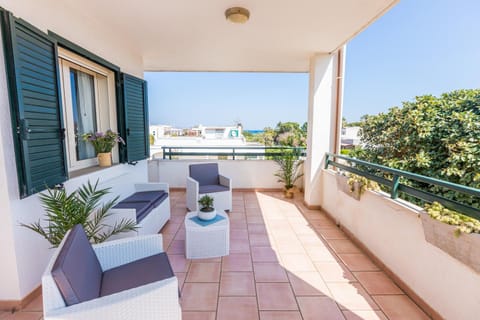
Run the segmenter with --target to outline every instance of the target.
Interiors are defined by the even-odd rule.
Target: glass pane
[[[95,98],[94,83],[94,78],[90,75],[75,69],[70,69],[70,74],[72,97],[73,114],[76,148],[76,156],[77,160],[82,160],[96,157],[95,151],[91,143],[87,141],[83,141],[82,136],[85,133],[97,131]]]

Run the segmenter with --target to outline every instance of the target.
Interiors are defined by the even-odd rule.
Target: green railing
[[[205,156],[212,156],[229,157],[233,160],[235,160],[239,157],[272,157],[283,156],[287,154],[293,154],[298,157],[302,157],[306,156],[306,149],[302,147],[278,147],[274,146],[270,147],[258,146],[212,146],[213,147],[206,146],[198,147],[176,146],[162,146],[163,155],[163,159],[172,159],[172,157],[191,156],[196,156],[200,157]]]
[[[347,171],[374,181],[384,186],[390,190],[390,195],[392,199],[396,199],[400,192],[428,202],[438,202],[446,207],[480,220],[480,210],[472,206],[423,190],[405,184],[400,182],[401,178],[440,187],[466,195],[470,196],[476,199],[476,203],[480,203],[480,189],[477,189],[445,181],[392,168],[340,155],[330,153],[326,153],[325,165],[325,169],[331,166]],[[338,159],[346,160],[346,163],[339,163]],[[374,170],[383,176],[380,176],[372,173]],[[384,178],[389,175],[391,179]],[[360,169],[364,167],[367,171]]]

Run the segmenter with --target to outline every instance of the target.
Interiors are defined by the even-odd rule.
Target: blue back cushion
[[[204,164],[193,164],[189,166],[189,171],[190,177],[198,181],[200,186],[207,185],[219,185],[219,178],[218,163],[206,163]]]
[[[81,225],[79,224],[71,229],[66,239],[52,268],[52,276],[66,304],[71,305],[79,303],[99,297],[102,278],[102,270],[97,257]]]

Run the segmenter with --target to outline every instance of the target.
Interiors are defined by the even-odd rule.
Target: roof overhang
[[[121,35],[126,41],[139,50],[146,71],[251,71],[286,72],[306,72],[309,68],[309,58],[316,53],[330,53],[338,49],[396,4],[400,0],[301,0],[292,1],[266,0],[243,0],[239,1],[221,0],[198,1],[178,0],[172,1],[150,0],[122,1],[114,0],[65,0],[66,4],[75,10],[94,19],[102,25]],[[235,6],[241,6],[250,10],[250,20],[244,24],[234,24],[226,20],[224,13],[226,9]]]

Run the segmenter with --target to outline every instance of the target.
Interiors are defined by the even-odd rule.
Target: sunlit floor
[[[247,320],[283,320],[390,319],[429,319],[423,311],[391,281],[387,275],[383,272],[320,211],[307,209],[301,204],[300,195],[297,201],[286,201],[280,192],[233,192],[233,209],[230,215],[230,255],[222,258],[195,260],[185,260],[185,230],[183,222],[186,211],[185,192],[173,191],[171,195],[172,217],[169,223],[163,228],[164,244],[181,287],[181,302],[184,320],[213,320],[218,319],[234,320],[238,319]],[[0,313],[0,319],[41,319],[41,296],[23,310],[15,313]]]

